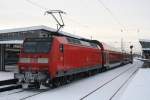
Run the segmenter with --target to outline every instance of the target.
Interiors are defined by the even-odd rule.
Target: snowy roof
[[[33,26],[29,27],[17,28],[8,29],[0,30],[0,34],[4,34],[2,33],[6,34],[4,33],[8,34],[6,33],[12,33],[12,34],[16,32],[19,32],[17,33],[21,32],[25,32],[26,30],[26,32],[36,30],[45,30],[51,32],[56,32],[57,30],[53,28],[42,25],[38,25],[40,26]],[[18,40],[16,39],[12,40],[14,39],[10,40],[12,39],[6,40],[8,39],[4,40],[6,39],[2,40],[1,39],[0,44],[22,44],[23,42],[23,40]],[[57,32],[62,35],[68,36],[80,39],[84,39],[84,38],[73,34],[61,31]]]
[[[40,30],[41,29],[46,30],[52,32],[56,32],[57,30],[53,28],[42,25],[38,25],[40,26],[34,26],[28,27],[18,28],[8,29],[0,30],[0,33],[7,33],[18,32],[25,31],[36,30]],[[73,35],[73,34],[61,31],[60,30],[59,34],[66,35],[71,37],[80,38],[84,38],[76,35]]]
[[[142,47],[142,50],[148,50],[149,52],[150,48],[150,40],[146,39],[141,39],[139,40]]]
[[[150,42],[150,39],[139,39],[140,42]]]
[[[150,48],[142,48],[142,50],[146,50],[149,51],[150,49]]]
[[[23,44],[23,40],[9,40],[7,41],[0,41],[0,44]]]

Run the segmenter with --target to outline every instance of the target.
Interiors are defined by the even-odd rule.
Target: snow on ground
[[[0,71],[0,81],[9,79],[13,79],[14,77],[14,73],[17,72],[17,67],[14,65],[6,65],[6,71]]]
[[[105,100],[109,100],[114,94],[117,90],[117,88],[118,90],[121,86],[130,76],[136,69],[137,68],[132,68],[134,69],[130,69],[130,70],[119,77],[111,82],[100,89],[98,90],[94,93],[90,95],[86,98],[84,99],[87,100],[100,100],[98,99]]]
[[[122,83],[123,82],[128,78],[131,73],[139,67],[141,67],[143,63],[140,61],[135,60],[134,64],[129,64],[122,67],[117,68],[103,73],[101,73],[97,75],[89,77],[90,78],[82,79],[80,80],[67,85],[62,86],[55,89],[50,90],[47,92],[43,93],[39,95],[37,95],[31,98],[26,99],[29,100],[42,100],[40,99],[48,100],[52,99],[53,100],[78,100],[80,99],[87,94],[103,84],[119,74],[124,71],[128,69],[129,68],[134,68],[128,72],[124,74],[111,84],[106,85],[108,86],[103,87],[103,89],[92,94],[93,95],[88,98],[90,99],[86,98],[86,99],[91,100],[109,100],[108,97],[112,96],[112,95],[119,87]],[[128,100],[127,98],[126,100]]]
[[[16,90],[21,92],[11,93],[10,93],[7,95],[2,93],[1,95],[0,93],[1,97],[0,95],[0,100],[25,100],[22,98],[26,97],[39,93],[38,91],[33,91],[35,92],[31,91],[26,91]]]
[[[0,72],[0,81],[9,79],[13,79],[14,77],[14,72]]]
[[[128,86],[123,94],[123,95],[120,100],[150,100],[150,87],[149,89],[150,83],[150,69],[148,68],[143,69],[141,68],[135,76],[131,82]]]
[[[60,87],[53,89],[47,91],[24,100],[27,100],[66,100],[79,100],[86,95],[102,85],[118,75],[123,72],[131,68],[131,69],[120,76],[110,83],[105,86],[99,90],[95,92],[83,100],[87,99],[88,100],[109,100],[109,99],[114,93],[125,81],[135,70],[142,66],[143,62],[136,60],[135,60],[133,64],[130,64],[110,70],[109,71],[98,74],[97,75],[82,79]],[[0,100],[21,100],[21,99],[34,94],[36,94],[40,91],[24,90],[23,92],[19,92],[9,95],[7,95],[16,91],[20,91],[22,89],[17,89],[19,90],[14,90],[2,93],[0,93]],[[116,94],[112,100],[119,100],[123,93],[126,88],[132,79],[130,79],[130,81]],[[2,74],[2,75],[6,76],[3,74]],[[8,74],[7,77],[8,79]],[[125,99],[128,100],[130,99]],[[4,73],[6,73],[5,71]],[[133,98],[132,100],[134,100]],[[135,100],[137,100],[136,98]],[[143,98],[142,100],[144,100]]]

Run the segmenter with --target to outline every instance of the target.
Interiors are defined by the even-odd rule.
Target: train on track
[[[63,35],[50,35],[49,37],[33,38],[27,38],[24,40],[23,47],[19,56],[19,61],[18,65],[19,73],[15,73],[14,77],[19,80],[19,84],[21,84],[27,87],[33,87],[40,88],[41,84],[42,86],[51,87],[57,87],[57,86],[71,82],[82,77],[86,77],[103,71],[120,65],[129,63],[131,62],[131,58],[129,53],[125,53],[111,47],[104,43],[100,42],[96,40],[82,39],[77,38]]]

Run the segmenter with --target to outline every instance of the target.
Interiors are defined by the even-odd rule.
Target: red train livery
[[[57,86],[76,79],[77,78],[84,76],[89,76],[96,73],[100,72],[103,70],[107,69],[123,64],[130,62],[130,55],[126,53],[126,54],[111,48],[107,45],[96,40],[89,40],[79,39],[71,37],[65,36],[61,36],[53,35],[53,36],[45,38],[29,38],[25,39],[20,55],[20,59],[18,65],[19,71],[20,72],[15,74],[15,78],[17,78],[21,84],[27,84],[28,86],[33,85],[38,86],[38,87],[42,85],[47,86]]]

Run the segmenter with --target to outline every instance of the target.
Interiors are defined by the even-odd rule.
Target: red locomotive
[[[56,86],[66,83],[66,82],[74,80],[79,77],[88,76],[102,71],[103,70],[114,67],[121,64],[126,63],[130,61],[129,56],[130,58],[129,54],[126,54],[111,48],[105,44],[100,42],[96,40],[88,40],[65,36],[53,35],[53,36],[45,38],[29,38],[25,39],[20,55],[20,59],[18,65],[19,69],[19,73],[16,73],[15,76],[19,81],[20,83],[24,84],[28,84],[28,86],[33,85],[39,87],[40,85],[51,86],[49,85]]]

